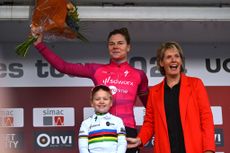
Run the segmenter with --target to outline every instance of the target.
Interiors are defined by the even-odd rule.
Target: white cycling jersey
[[[123,122],[120,118],[113,115],[109,113],[101,115],[95,114],[90,117],[82,122],[79,133],[78,144],[80,153],[125,153],[127,148],[126,135],[125,128]]]

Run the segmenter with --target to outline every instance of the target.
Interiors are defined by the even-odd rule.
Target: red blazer
[[[179,99],[179,103],[181,120],[184,137],[184,141],[186,150],[186,153],[202,153],[207,150],[215,151],[214,130],[214,126],[212,114],[206,90],[201,80],[197,78],[185,76],[182,72],[181,77]],[[164,106],[164,80],[162,82],[152,87],[149,94],[148,101],[146,109],[146,113],[143,125],[138,136],[140,137],[143,144],[147,143],[153,136],[155,136],[154,143],[154,153],[170,153],[170,145],[167,126],[166,117]]]

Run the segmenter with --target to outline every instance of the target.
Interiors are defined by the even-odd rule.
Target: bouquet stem
[[[27,54],[30,47],[37,39],[37,37],[30,35],[32,36],[30,36],[23,42],[16,47],[16,53],[20,56],[21,56],[25,57]]]

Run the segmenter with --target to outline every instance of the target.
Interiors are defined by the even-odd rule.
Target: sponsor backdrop
[[[78,78],[59,73],[53,68],[32,48],[30,51],[29,56],[25,58],[21,58],[15,55],[14,50],[16,44],[8,43],[0,44],[0,102],[1,106],[0,111],[0,144],[1,146],[0,153],[68,153],[74,153],[78,152],[77,145],[77,138],[79,127],[83,119],[86,118],[94,112],[90,107],[89,102],[89,94],[90,90],[93,85],[89,79]],[[230,114],[230,95],[230,45],[217,43],[199,43],[201,44],[182,43],[186,58],[185,68],[188,75],[199,77],[203,80],[208,92],[214,118],[215,128],[215,140],[218,153],[226,153],[230,152],[230,124],[227,119]],[[86,44],[65,42],[67,43],[51,44],[48,46],[65,59],[71,62],[97,62],[104,63],[108,62],[108,55],[105,43],[94,43]],[[155,51],[160,44],[156,43],[134,43],[132,47],[132,51],[129,57],[129,62],[134,66],[145,71],[149,79],[149,87],[150,87],[163,80],[156,68],[156,64]],[[137,128],[141,128],[145,111],[138,99],[134,109]],[[153,139],[142,149],[142,153],[148,153],[152,152]]]

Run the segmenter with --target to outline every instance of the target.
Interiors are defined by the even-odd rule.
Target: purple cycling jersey
[[[124,121],[125,126],[133,128],[136,126],[135,121],[133,108],[138,94],[139,95],[144,105],[146,104],[148,88],[148,81],[147,77],[143,71],[136,69],[131,66],[126,62],[119,64],[111,61],[111,62],[107,64],[85,63],[87,64],[75,63],[69,63],[65,61],[55,54],[47,47],[43,43],[39,43],[36,47],[46,60],[55,68],[61,72],[67,74],[73,75],[73,76],[89,78],[93,81],[95,85],[103,84],[107,86],[111,89],[113,96],[113,105],[111,109],[110,108],[110,113],[119,117]]]

